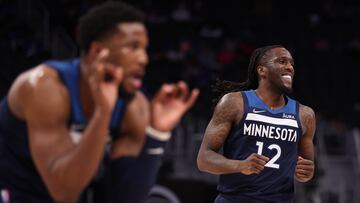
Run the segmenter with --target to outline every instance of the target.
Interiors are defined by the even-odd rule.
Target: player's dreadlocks
[[[248,90],[252,89],[256,89],[258,86],[259,78],[258,80],[257,67],[261,64],[267,63],[266,62],[266,57],[264,57],[269,50],[276,48],[283,48],[283,46],[281,45],[273,45],[269,46],[266,46],[258,48],[252,53],[248,67],[248,77],[246,81],[240,83],[229,81],[224,80],[222,81],[218,79],[215,85],[213,85],[212,90],[218,95],[219,95],[215,100],[216,104],[221,98],[221,97],[228,93],[232,92]]]

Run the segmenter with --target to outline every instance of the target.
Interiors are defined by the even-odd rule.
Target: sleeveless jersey
[[[8,104],[6,96],[0,103],[0,192],[10,191],[10,201],[15,198],[17,202],[52,202],[49,194],[36,168],[30,153],[27,126],[26,122],[17,118],[11,111]],[[68,125],[70,136],[73,142],[79,142],[83,131],[86,127],[87,121],[82,111],[80,100],[79,88],[80,70],[80,63],[79,59],[65,61],[48,61],[46,63],[57,71],[67,89],[70,96],[71,110]],[[125,102],[118,100],[112,114],[111,122],[109,127],[111,136],[114,140],[118,134],[120,128],[120,124],[125,106]],[[101,165],[97,176],[100,176],[101,169]],[[45,103],[47,98],[43,98]]]
[[[244,113],[241,122],[233,127],[229,136],[224,143],[224,156],[230,159],[243,160],[253,153],[257,153],[266,156],[270,159],[265,166],[265,169],[259,174],[246,175],[239,173],[221,175],[219,181],[218,188],[220,195],[234,199],[238,198],[250,197],[256,200],[267,202],[292,202],[294,195],[294,173],[297,160],[297,147],[302,135],[302,133],[299,116],[299,106],[298,102],[286,96],[286,105],[279,109],[271,110],[256,94],[253,90],[241,92],[243,97],[244,105]]]

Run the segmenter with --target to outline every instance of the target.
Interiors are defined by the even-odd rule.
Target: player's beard
[[[286,95],[291,95],[293,91],[293,88],[291,87],[282,86],[281,88],[282,92]]]

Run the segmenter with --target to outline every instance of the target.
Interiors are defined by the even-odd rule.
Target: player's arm
[[[254,153],[245,160],[235,160],[229,159],[220,154],[219,152],[230,132],[232,126],[240,121],[243,114],[243,100],[241,94],[237,92],[238,93],[230,93],[225,95],[216,106],[214,113],[207,127],[197,158],[197,163],[199,170],[215,174],[241,173],[246,174],[259,173],[263,170],[268,158]]]
[[[19,79],[20,86],[14,85],[14,91],[10,90],[10,107],[18,116],[26,121],[28,129],[28,133],[31,155],[40,174],[45,183],[50,194],[55,201],[60,202],[74,202],[78,197],[84,188],[90,181],[96,172],[103,155],[104,149],[106,143],[110,118],[112,110],[117,98],[117,89],[122,77],[122,70],[111,65],[102,62],[108,52],[101,51],[95,63],[89,68],[89,83],[95,106],[93,113],[83,134],[81,141],[75,146],[71,141],[67,125],[70,111],[70,98],[63,84],[55,70],[45,66],[38,67],[27,75]],[[114,77],[112,81],[105,81],[105,74],[110,74]]]
[[[148,100],[142,95],[140,101],[129,113],[134,114],[131,124],[132,128],[143,129],[130,137],[136,140],[136,135],[140,135],[142,139],[145,139],[145,143],[141,145],[140,154],[136,157],[121,157],[112,161],[111,168],[113,183],[112,187],[113,201],[126,203],[135,202],[144,202],[156,180],[157,174],[161,163],[161,159],[164,152],[165,145],[171,137],[170,131],[175,127],[182,117],[185,112],[193,105],[199,93],[197,89],[189,91],[188,86],[183,81],[176,84],[164,84],[152,100],[150,105]],[[131,125],[124,123],[124,128]],[[134,196],[134,191],[137,195]]]
[[[309,181],[313,177],[315,168],[314,161],[314,147],[313,140],[316,128],[316,123],[315,114],[313,110],[308,106],[300,105],[300,118],[302,126],[303,134],[301,141],[300,139],[298,157],[295,173],[295,178],[300,182],[305,182]]]
[[[34,70],[28,81],[19,90],[19,94],[18,98],[22,98],[23,116],[27,123],[29,138],[30,150],[36,166],[40,173],[53,199],[58,202],[74,202],[82,190],[89,182],[94,175],[97,169],[103,153],[106,141],[107,129],[109,121],[110,112],[106,112],[101,109],[95,109],[94,113],[88,125],[80,142],[76,145],[71,142],[67,125],[70,111],[70,98],[64,87],[56,76],[55,71],[49,68],[42,67]]]
[[[164,84],[152,100],[151,104],[143,94],[139,90],[135,95],[135,96],[128,105],[124,117],[123,122],[121,125],[121,135],[114,143],[111,158],[115,159],[119,157],[130,156],[137,156],[142,150],[145,140],[149,141],[154,138],[160,141],[163,146],[170,138],[170,133],[190,107],[194,104],[199,93],[197,89],[193,90],[190,92],[186,83],[181,81],[176,84]],[[158,131],[160,135],[164,134],[169,135],[164,138],[163,136],[157,136],[150,133]],[[150,138],[146,139],[147,134]],[[149,129],[153,131],[149,133]],[[144,131],[148,128],[147,132]]]
[[[170,133],[180,120],[185,113],[189,110],[196,100],[200,92],[196,89],[189,91],[187,84],[181,81],[176,84],[164,84],[157,93],[150,103],[147,99],[141,92],[137,92],[134,99],[128,105],[121,128],[121,132],[122,134],[118,140],[114,142],[112,154],[112,159],[124,156],[135,156],[139,154],[142,149],[145,140],[147,140],[156,139],[160,141],[162,146],[171,138]],[[155,135],[153,134],[157,131],[160,136]],[[146,139],[145,134],[148,135],[148,139]],[[148,131],[145,133],[145,128]]]
[[[111,159],[117,159],[115,158],[130,156],[134,157],[138,156],[143,146],[145,138],[145,129],[149,122],[149,105],[147,100],[143,94],[140,91],[135,94],[134,98],[130,101],[126,107],[124,117],[122,121],[120,130],[121,134],[118,139],[114,141],[112,148]]]

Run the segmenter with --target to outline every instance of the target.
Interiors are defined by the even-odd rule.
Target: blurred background
[[[154,191],[153,196],[171,196],[173,202],[191,203],[212,202],[216,195],[217,176],[198,172],[196,165],[196,156],[206,126],[211,116],[216,95],[210,89],[217,78],[241,82],[247,79],[247,65],[252,51],[257,47],[274,44],[282,44],[289,49],[295,60],[295,83],[292,97],[313,108],[317,115],[317,131],[315,139],[317,154],[316,159],[317,165],[315,178],[307,184],[296,184],[296,203],[360,203],[360,93],[359,89],[360,31],[360,1],[332,0],[306,1],[266,0],[216,1],[194,0],[140,0],[132,1],[126,1],[145,11],[150,38],[149,55],[150,59],[145,80],[144,91],[151,95],[165,82],[187,81],[191,86],[201,89],[201,94],[197,102],[175,130],[172,141],[169,143],[158,178],[158,188]],[[59,0],[55,1],[37,0],[0,0],[0,54],[2,65],[0,69],[0,97],[5,96],[11,83],[19,73],[51,58],[62,59],[79,56],[75,40],[77,19],[93,6],[104,0]],[[162,202],[158,199],[153,202]]]

